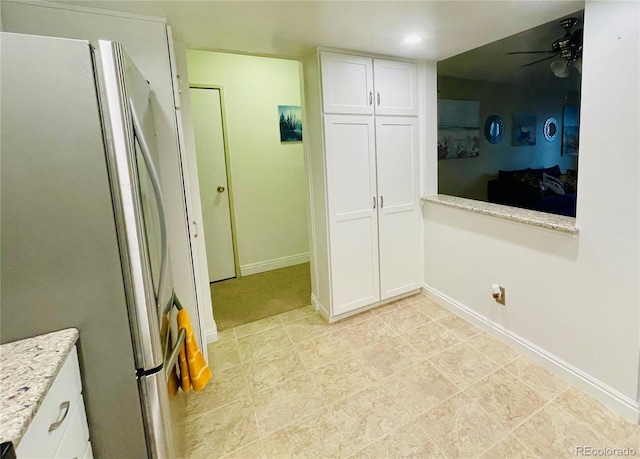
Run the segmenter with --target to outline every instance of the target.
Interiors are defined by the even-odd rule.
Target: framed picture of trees
[[[279,116],[280,138],[280,142],[298,142],[302,141],[302,127],[301,106],[279,105],[278,108]]]

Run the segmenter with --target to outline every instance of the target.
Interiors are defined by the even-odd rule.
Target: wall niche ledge
[[[439,194],[420,198],[422,202],[427,202],[472,212],[484,215],[534,226],[549,230],[566,234],[572,236],[577,236],[579,232],[575,218],[515,207],[446,195]]]

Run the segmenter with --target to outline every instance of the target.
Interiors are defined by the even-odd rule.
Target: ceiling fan
[[[553,59],[550,66],[554,75],[560,78],[565,78],[569,75],[572,65],[581,73],[583,42],[583,29],[576,29],[573,33],[571,30],[578,22],[578,18],[567,18],[560,21],[560,25],[565,31],[565,35],[552,43],[551,50],[532,51],[510,52],[506,54],[549,54],[549,56],[521,66],[526,67],[545,61]]]

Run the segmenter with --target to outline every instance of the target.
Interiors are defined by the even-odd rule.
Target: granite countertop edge
[[[78,329],[70,328],[0,345],[0,443],[11,442],[17,447],[43,401],[64,363],[77,341],[79,336]]]
[[[575,218],[531,210],[497,204],[469,199],[445,195],[436,195],[421,198],[424,201],[454,208],[471,211],[480,214],[495,217],[530,225],[574,236],[579,233]]]

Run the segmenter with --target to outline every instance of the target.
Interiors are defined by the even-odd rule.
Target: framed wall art
[[[281,142],[299,142],[303,140],[302,135],[302,125],[301,106],[279,105],[278,108],[279,117],[280,139]]]
[[[479,101],[470,101],[442,99],[438,101],[438,159],[470,158],[479,156],[479,143],[480,139],[479,118]]]

